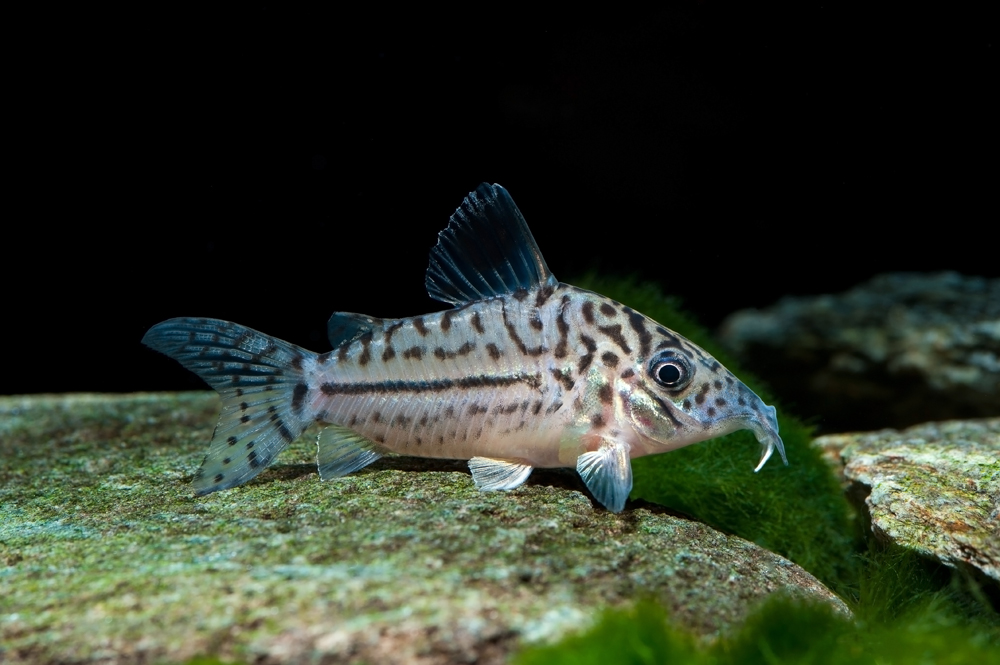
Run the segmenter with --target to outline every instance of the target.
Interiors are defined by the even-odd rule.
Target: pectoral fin
[[[482,457],[474,457],[469,460],[469,466],[476,487],[483,491],[508,490],[519,486],[527,479],[534,467],[513,461]]]
[[[617,513],[622,511],[632,487],[632,473],[628,445],[606,439],[599,449],[580,455],[577,461],[577,470],[595,499],[612,512]]]
[[[376,444],[346,427],[330,426],[321,431],[317,439],[318,453],[318,471],[322,481],[346,475],[362,468],[382,457],[382,453]]]

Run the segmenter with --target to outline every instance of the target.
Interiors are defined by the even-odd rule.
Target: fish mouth
[[[750,419],[748,428],[753,431],[761,447],[761,457],[753,472],[759,472],[772,455],[775,449],[777,449],[786,467],[788,463],[782,440],[778,433],[778,425],[776,417],[776,408],[764,405],[764,418],[755,417]]]

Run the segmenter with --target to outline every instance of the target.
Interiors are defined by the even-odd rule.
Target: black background
[[[783,295],[839,292],[882,271],[948,269],[1000,277],[997,247],[997,66],[987,16],[940,8],[933,14],[843,9],[818,4],[768,10],[697,2],[642,12],[505,12],[488,5],[461,12],[292,10],[251,2],[236,9],[201,11],[144,8],[128,14],[39,17],[25,28],[4,103],[14,111],[4,261],[6,300],[0,393],[152,390],[202,387],[198,378],[138,344],[146,328],[163,319],[184,315],[230,319],[318,351],[326,350],[325,321],[337,309],[398,318],[440,309],[422,290],[428,250],[464,195],[483,181],[502,183],[517,201],[556,276],[566,281],[591,268],[655,280],[711,327],[736,308],[766,306]]]

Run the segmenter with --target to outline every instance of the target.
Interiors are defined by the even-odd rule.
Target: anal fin
[[[595,499],[613,513],[621,512],[631,490],[633,481],[629,451],[627,444],[606,439],[599,449],[580,455],[577,461],[577,470]]]
[[[476,487],[482,491],[492,491],[513,489],[524,483],[534,467],[522,463],[500,459],[481,457],[472,457],[468,463]]]
[[[330,426],[321,431],[317,439],[318,452],[317,457],[318,472],[322,481],[346,475],[365,467],[384,455],[376,444],[346,427]]]

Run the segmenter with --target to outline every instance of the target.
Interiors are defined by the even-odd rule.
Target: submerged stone
[[[751,606],[777,590],[820,599],[846,612],[845,605],[802,568],[749,542],[648,505],[630,505],[616,516],[592,502],[573,472],[537,470],[526,485],[509,492],[480,493],[474,487],[464,462],[389,457],[356,474],[325,483],[316,476],[314,438],[304,437],[247,486],[193,498],[190,485],[217,417],[218,397],[205,393],[117,396],[79,395],[0,399],[0,662],[178,662],[204,655],[245,661],[502,662],[522,644],[549,641],[590,625],[602,608],[653,596],[670,609],[674,621],[708,639],[742,620]]]
[[[951,566],[968,565],[1000,581],[1000,419],[925,423],[902,431],[888,429],[869,433],[828,435],[816,439],[815,444],[823,449],[827,457],[842,473],[846,484],[858,484],[871,489],[865,500],[875,532]]]
[[[1000,281],[947,272],[934,274],[908,273],[883,274],[842,294],[807,297],[789,297],[764,310],[745,310],[731,315],[721,327],[721,339],[749,368],[763,371],[777,394],[794,395],[800,412],[822,415],[818,426],[828,432],[865,430],[888,426],[898,428],[929,421],[1000,416]]]

